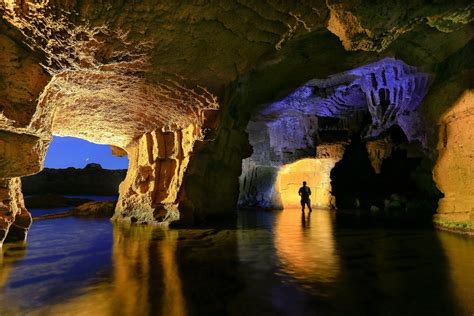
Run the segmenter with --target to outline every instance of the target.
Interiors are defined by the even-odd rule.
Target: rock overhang
[[[352,104],[355,114],[369,109],[378,122],[366,136],[375,138],[394,121],[388,108],[380,113],[387,100],[388,91],[394,97],[393,84],[382,85],[382,89],[371,87],[371,80],[362,83],[348,70],[368,64],[387,56],[395,57],[426,72],[438,72],[440,63],[472,40],[472,4],[468,1],[420,6],[416,4],[378,3],[375,7],[350,1],[332,1],[309,4],[272,2],[260,3],[227,2],[209,3],[173,3],[97,1],[29,1],[3,0],[0,6],[7,30],[1,30],[22,49],[15,72],[39,79],[29,86],[5,75],[6,82],[18,87],[7,91],[28,91],[27,99],[5,94],[2,103],[6,119],[0,121],[0,129],[24,137],[35,136],[46,146],[52,134],[75,136],[128,149],[133,153],[142,139],[163,134],[181,140],[179,130],[193,124],[197,133],[190,138],[190,145],[197,141],[206,154],[191,153],[189,160],[208,159],[208,162],[191,163],[188,173],[203,174],[203,183],[227,181],[225,176],[211,175],[213,171],[237,173],[240,167],[239,161],[247,155],[248,142],[244,130],[250,113],[261,104],[271,102],[315,77],[324,78],[334,73],[347,72],[332,99],[325,97],[326,118],[334,116],[342,117],[341,122],[328,123],[328,132],[332,125],[343,124],[347,106]],[[208,109],[215,109],[220,105],[217,124],[211,124],[219,129],[208,143],[201,142],[202,135],[200,131]],[[417,119],[402,119],[404,109],[414,112],[418,101],[411,104],[400,101],[396,107],[396,120],[405,132],[411,130]],[[165,164],[156,164],[156,173],[146,181],[158,181],[162,166],[175,164],[177,157],[171,155]],[[39,153],[35,169],[27,168],[27,173],[39,172],[43,160]],[[419,82],[417,93],[421,99],[427,81]],[[236,194],[233,189],[217,201],[224,202]],[[412,139],[424,138],[422,130],[407,135]],[[327,95],[327,88],[320,83],[316,95]],[[301,100],[305,93],[314,93],[314,87],[301,93]],[[188,200],[197,209],[204,205]],[[367,100],[370,91],[380,92]],[[352,32],[347,31],[351,25],[359,26]],[[189,194],[195,201],[201,194]],[[335,19],[340,28],[332,28]],[[306,107],[299,104],[299,110],[306,111]],[[175,178],[180,184],[182,179],[180,174]],[[213,188],[220,188],[214,183],[207,183]],[[2,173],[7,176],[11,166]],[[187,194],[179,193],[178,200]],[[2,65],[10,61],[0,59]],[[378,10],[371,21],[374,9]],[[44,89],[51,76],[50,84]]]

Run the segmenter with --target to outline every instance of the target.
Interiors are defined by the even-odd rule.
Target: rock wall
[[[2,52],[0,60],[0,178],[10,178],[33,174],[41,170],[47,148],[51,134],[37,129],[32,126],[37,119],[38,110],[37,105],[38,98],[51,77],[40,66],[41,59],[24,45],[19,44],[18,38],[21,37],[18,31],[13,30],[2,20],[0,24],[0,48]]]
[[[339,38],[347,50],[353,50],[382,51],[403,34],[411,31],[418,26],[424,24],[446,33],[454,31],[470,21],[470,12],[473,6],[469,1],[456,1],[456,3],[429,3],[417,1],[403,2],[381,2],[375,3],[371,2],[351,1],[331,0],[326,2],[330,11],[327,28]]]
[[[37,104],[37,99],[47,84],[50,77],[40,66],[41,58],[25,45],[21,44],[21,34],[6,23],[1,19],[0,24],[0,75],[0,246],[7,240],[25,240],[31,223],[31,216],[25,208],[21,188],[20,176],[33,174],[41,170],[51,134],[32,127],[37,118],[38,111]]]
[[[235,213],[239,191],[239,175],[241,174],[242,160],[250,155],[251,149],[248,143],[248,136],[243,126],[237,126],[227,114],[221,121],[221,126],[214,136],[207,140],[197,141],[186,174],[180,194],[179,209],[183,223],[196,223],[203,222],[209,219],[219,219],[232,217]]]
[[[434,219],[441,224],[453,224],[457,223],[474,228],[474,133],[471,128],[474,124],[474,90],[468,90],[462,94],[450,109],[444,113],[440,119],[439,140],[438,146],[439,156],[433,171],[435,180],[440,190],[444,193],[444,197],[439,201],[438,213]]]
[[[3,243],[7,237],[11,240],[25,240],[32,221],[31,215],[26,209],[24,205],[23,196],[21,192],[21,182],[19,178],[13,178],[11,179],[1,179],[0,182],[0,248],[3,244]]]

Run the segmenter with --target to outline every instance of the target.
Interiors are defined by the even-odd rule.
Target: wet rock
[[[36,221],[41,220],[45,220],[61,218],[72,216],[82,217],[101,218],[110,218],[114,214],[116,203],[116,201],[95,201],[82,204],[68,211],[44,215],[35,217],[32,219]]]

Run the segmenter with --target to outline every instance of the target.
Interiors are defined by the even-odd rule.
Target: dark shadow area
[[[456,292],[457,283],[453,281],[451,259],[440,241],[440,233],[430,229],[382,229],[364,229],[352,227],[348,229],[337,225],[335,239],[340,261],[340,273],[335,286],[344,302],[343,306],[335,306],[336,314],[369,315],[465,315],[469,314],[469,305],[462,301],[467,298],[459,296]],[[472,281],[468,278],[463,281],[464,286]]]
[[[31,176],[22,178],[22,187],[24,195],[39,195],[52,194],[75,195],[118,195],[118,186],[125,178],[127,170],[110,170],[102,168],[100,164],[87,164],[83,169],[70,167],[65,169],[58,169],[46,168],[38,174]]]
[[[387,224],[402,224],[431,225],[432,216],[436,211],[438,200],[443,196],[436,187],[431,174],[432,162],[423,152],[420,145],[416,143],[409,144],[403,132],[398,126],[394,126],[384,135],[390,144],[389,156],[382,161],[379,173],[376,173],[372,165],[366,148],[366,144],[362,142],[359,136],[355,136],[347,147],[342,160],[336,164],[331,173],[332,192],[336,199],[336,205],[338,209],[338,215],[355,215],[369,218],[375,221],[381,221]]]
[[[377,193],[377,182],[376,175],[371,165],[364,145],[361,141],[359,136],[357,135],[352,138],[351,144],[347,146],[342,160],[335,165],[331,172],[331,177],[332,193],[336,198],[336,206],[340,209],[349,209],[356,208],[369,209],[371,205],[383,203]]]

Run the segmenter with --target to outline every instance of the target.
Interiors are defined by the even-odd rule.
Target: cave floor
[[[471,315],[474,311],[474,238],[428,229],[383,229],[340,226],[331,211],[316,210],[309,216],[302,217],[299,209],[269,212],[255,211],[239,211],[236,224],[218,228],[180,229],[164,230],[148,226],[113,226],[109,220],[66,218],[37,222],[33,224],[26,246],[10,244],[4,246],[0,274],[0,315],[157,315],[211,314],[334,315],[345,314],[358,315]]]

